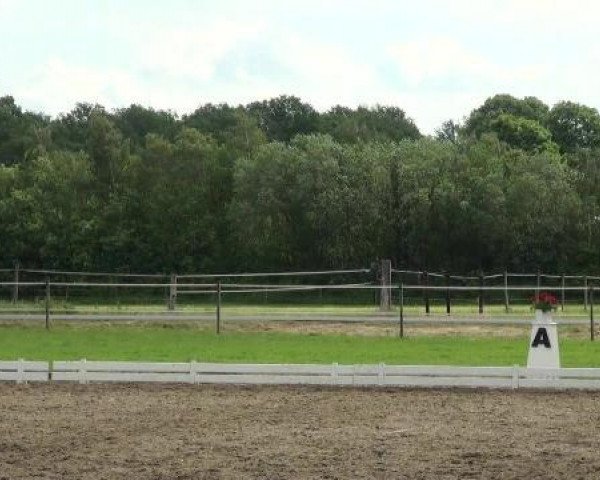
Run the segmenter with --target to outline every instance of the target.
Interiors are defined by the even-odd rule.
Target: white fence
[[[48,362],[32,361],[25,361],[22,359],[15,361],[0,361],[0,381],[13,381],[17,383],[32,382],[43,382],[48,381],[50,371]]]
[[[75,382],[80,383],[131,382],[149,382],[207,384],[306,385],[411,387],[476,387],[514,389],[519,388],[568,389],[587,389],[600,390],[600,368],[531,369],[517,366],[511,367],[402,366],[379,364],[375,365],[265,364],[185,363],[164,363],[81,361],[56,361],[51,365],[45,362],[29,362],[20,360],[12,362],[0,362],[0,381],[29,382]]]

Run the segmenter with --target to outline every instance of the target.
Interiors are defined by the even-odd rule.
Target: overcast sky
[[[391,104],[403,108],[424,133],[430,133],[446,119],[460,120],[492,94],[535,95],[550,104],[566,98],[595,107],[600,106],[600,42],[598,38],[600,2],[581,0],[558,1],[548,0],[389,0],[207,1],[193,0],[0,0],[0,95],[11,94],[24,107],[54,115],[71,109],[77,101],[98,102],[112,109],[134,103],[186,113],[206,102],[240,103],[293,93],[323,111],[332,105]]]

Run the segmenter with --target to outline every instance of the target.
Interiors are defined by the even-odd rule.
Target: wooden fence
[[[340,276],[352,276],[363,281],[363,285],[369,284],[379,286],[377,290],[381,311],[389,311],[393,303],[395,287],[400,284],[421,286],[422,300],[426,314],[430,313],[432,300],[430,286],[468,286],[479,293],[477,300],[479,313],[483,314],[485,306],[485,286],[502,287],[504,307],[508,313],[511,303],[510,292],[515,285],[525,280],[535,286],[534,290],[549,289],[557,293],[561,311],[569,300],[566,296],[570,286],[577,286],[581,294],[579,301],[588,310],[590,289],[600,284],[600,276],[586,275],[549,274],[538,271],[534,273],[513,273],[506,271],[499,273],[467,275],[392,268],[391,260],[383,259],[368,268],[314,271],[262,272],[199,274],[156,273],[152,274],[107,272],[81,272],[24,268],[17,261],[13,268],[0,268],[0,274],[12,281],[2,281],[3,286],[12,288],[12,303],[19,302],[21,288],[44,284],[59,286],[68,290],[69,286],[103,286],[108,288],[145,287],[152,289],[164,289],[167,310],[176,310],[179,296],[215,292],[224,280],[231,282],[235,279],[239,281],[268,277],[272,283],[261,286],[238,285],[237,293],[277,292],[310,290],[310,288],[297,288],[306,278],[335,278]],[[450,290],[446,290],[445,299],[447,314],[451,309]],[[285,278],[293,280],[292,285],[284,286],[272,281]],[[80,279],[103,278],[105,282],[81,282]],[[145,282],[146,286],[122,282]],[[314,289],[322,293],[321,285],[314,285]],[[189,287],[204,286],[201,291]],[[210,282],[205,284],[193,283],[199,281]],[[25,282],[23,276],[30,280]]]
[[[81,384],[92,383],[123,382],[129,383],[140,382],[207,384],[302,385],[354,386],[385,387],[475,387],[508,389],[525,388],[560,389],[585,389],[600,390],[600,368],[532,369],[518,366],[508,367],[405,366],[378,364],[374,365],[302,364],[235,364],[190,362],[186,363],[157,363],[137,362],[79,361],[31,362],[19,360],[11,362],[0,361],[0,381],[22,382],[76,382]]]

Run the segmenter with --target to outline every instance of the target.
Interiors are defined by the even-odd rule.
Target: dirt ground
[[[0,384],[0,479],[222,479],[257,478],[282,479],[300,478],[507,479],[600,479],[600,396],[593,393],[546,393],[468,390],[386,390],[382,389],[124,385],[25,385]]]
[[[289,321],[227,321],[222,323],[222,331],[228,332],[245,333],[274,332],[314,335],[322,334],[341,335],[384,336],[399,336],[398,324],[381,322],[328,322]],[[426,325],[420,324],[407,324],[404,329],[405,335],[409,337],[426,336],[502,337],[506,338],[529,337],[531,325],[487,325],[443,324]],[[109,328],[113,326],[162,326],[166,328],[184,328],[214,331],[214,322],[165,321],[132,321],[110,322],[103,321],[87,322],[83,321],[71,322],[55,322],[54,326],[65,326],[71,328]],[[562,338],[589,339],[589,327],[582,325],[562,325],[559,332]],[[4,322],[0,321],[0,325],[11,325],[34,326],[29,322]],[[600,337],[600,330],[596,333]]]
[[[321,322],[286,321],[271,321],[269,322],[226,322],[223,327],[223,331],[236,332],[280,332],[287,333],[349,335],[374,336],[399,336],[399,327],[395,324],[377,322],[367,323]],[[426,336],[498,337],[509,338],[528,337],[531,329],[531,325],[494,325],[436,324],[432,325],[414,324],[409,324],[404,326],[404,333],[407,337]],[[568,325],[560,326],[560,338],[588,339],[590,334],[587,326],[578,325],[574,326]],[[211,329],[212,325],[202,325],[203,328]]]
[[[288,321],[286,322],[229,322],[226,326],[230,331],[249,332],[262,332],[269,331],[289,333],[347,335],[378,336],[399,336],[399,329],[398,325],[387,323],[360,323]],[[479,336],[518,337],[530,335],[530,326],[488,325],[406,325],[404,331],[407,336]],[[569,329],[570,334],[579,327],[573,327]]]

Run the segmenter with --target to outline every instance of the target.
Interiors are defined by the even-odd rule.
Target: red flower
[[[540,308],[545,311],[556,308],[558,302],[557,298],[553,295],[546,292],[542,292],[537,294],[531,299],[534,304],[535,308]]]
[[[539,300],[537,301],[542,302],[546,302],[552,305],[558,304],[557,303],[557,298],[553,295],[549,293],[545,292],[543,292],[538,295]]]

